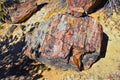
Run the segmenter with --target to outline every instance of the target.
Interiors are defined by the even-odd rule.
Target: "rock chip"
[[[17,25],[13,25],[8,29],[7,34],[9,34],[13,33],[13,32],[17,27]]]

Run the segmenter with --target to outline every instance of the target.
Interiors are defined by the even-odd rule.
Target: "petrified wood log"
[[[102,33],[103,33],[101,25],[94,19],[91,17],[84,17],[78,18],[72,17],[68,15],[57,15],[45,21],[40,23],[38,27],[32,32],[27,33],[26,37],[27,47],[25,54],[34,59],[37,59],[46,64],[49,64],[58,68],[72,68],[77,69],[75,68],[82,69],[80,68],[88,69],[97,59],[100,54],[101,43],[102,39]]]
[[[100,5],[101,5],[102,1],[103,0],[68,0],[68,4],[69,12],[70,14],[75,16],[78,17],[83,16],[83,15],[88,13],[94,10],[95,8],[96,7]]]
[[[19,3],[14,3],[9,7],[8,8],[8,15],[9,15],[11,19],[11,23],[16,23],[23,22],[24,21],[32,15],[32,13],[33,13],[37,10],[37,6],[35,1],[37,0],[26,0],[25,2]]]
[[[108,14],[112,14],[113,8],[118,14],[120,11],[120,0],[103,0],[105,1],[101,0],[68,0],[68,4],[69,12],[71,15],[78,17],[88,14],[92,13],[103,7],[107,9],[109,11],[106,13],[104,14],[110,15]]]

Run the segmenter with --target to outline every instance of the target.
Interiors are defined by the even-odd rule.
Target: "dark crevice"
[[[49,3],[41,3],[43,4],[37,5],[37,11],[41,10],[42,8],[48,4]]]
[[[96,1],[93,6],[91,6],[87,12],[89,14],[90,14],[97,11],[98,10],[102,8],[106,5],[109,0],[103,0],[105,1],[101,0],[96,0]]]

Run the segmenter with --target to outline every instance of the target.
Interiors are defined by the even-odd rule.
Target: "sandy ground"
[[[94,64],[92,66],[89,70],[82,71],[80,72],[73,71],[67,70],[69,71],[60,70],[53,68],[50,69],[52,70],[46,70],[41,73],[41,70],[38,69],[31,77],[35,76],[40,74],[42,76],[37,80],[119,80],[120,78],[120,15],[114,12],[112,16],[107,18],[104,16],[104,12],[101,10],[89,15],[92,16],[100,22],[103,27],[104,35],[105,44],[106,46],[104,50],[105,53],[102,54],[102,58],[99,60]],[[29,20],[21,24],[27,24],[32,23],[39,22],[50,17],[51,16],[56,15],[54,14],[60,13],[65,11],[65,7],[64,9],[56,9],[53,7],[52,11],[49,7],[50,5],[48,5],[46,6],[34,14]],[[0,30],[0,34],[3,34],[11,24],[3,24],[8,27],[5,27],[4,30]],[[13,79],[17,80],[20,79],[15,77],[15,78]],[[20,78],[22,79],[26,79],[28,78]],[[48,9],[48,11],[45,10]],[[54,4],[50,4],[52,5]],[[15,74],[13,75],[15,76]],[[24,77],[24,75],[22,76]],[[21,77],[20,75],[19,77]],[[45,13],[46,12],[48,13]],[[27,72],[26,73],[27,75]]]

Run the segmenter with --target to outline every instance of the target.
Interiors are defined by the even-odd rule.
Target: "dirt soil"
[[[43,73],[39,67],[41,66],[39,62],[37,62],[30,60],[22,54],[22,56],[20,53],[21,49],[19,49],[15,52],[13,50],[17,48],[11,48],[10,52],[4,52],[0,53],[0,79],[5,80],[45,80],[119,80],[120,78],[120,15],[113,11],[113,13],[111,17],[106,17],[103,10],[100,10],[96,12],[91,14],[90,16],[91,16],[98,20],[103,27],[104,34],[103,37],[103,42],[104,42],[103,46],[105,46],[102,51],[101,58],[94,64],[93,64],[91,68],[87,70],[78,72],[77,71],[67,70],[68,71],[56,69],[52,67],[48,66],[50,69],[43,70]],[[53,4],[49,4],[51,5],[46,5],[46,6],[42,8],[38,11],[29,19],[25,22],[20,24],[26,24],[24,25],[30,24],[44,20],[58,13],[62,13],[66,11],[66,7],[62,8],[63,9],[58,8]],[[0,34],[1,36],[5,35],[5,34],[8,29],[12,24],[3,24],[4,27],[5,28],[0,30]],[[20,44],[15,44],[17,45],[13,47],[19,47],[19,48],[25,44],[21,43],[18,43]],[[50,6],[53,5],[52,9],[50,9]],[[16,28],[16,32],[18,31]],[[16,55],[16,57],[14,56],[12,55]],[[13,58],[14,57],[16,58]]]

